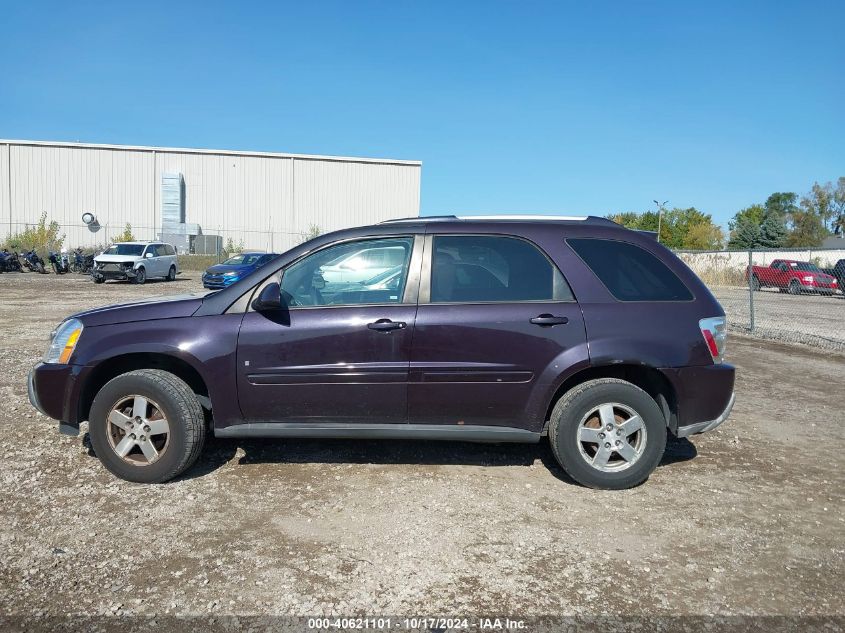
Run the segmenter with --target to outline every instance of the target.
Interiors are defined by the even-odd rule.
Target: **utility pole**
[[[658,224],[657,241],[660,242],[660,234],[662,222],[662,215],[665,206],[668,202],[668,200],[664,201],[661,203],[656,200],[652,201],[657,205],[658,213]]]

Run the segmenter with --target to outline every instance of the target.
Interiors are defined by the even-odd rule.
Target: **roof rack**
[[[422,216],[410,218],[402,218],[383,221],[382,224],[389,223],[408,223],[454,221],[535,221],[554,222],[558,221],[581,222],[592,224],[604,224],[617,225],[613,221],[602,217],[585,215],[579,216],[532,214],[503,214],[499,215],[474,215],[460,216],[452,215]]]
[[[389,219],[381,222],[380,224],[395,223],[409,223],[418,222],[441,221],[452,221],[460,219],[454,215],[439,215],[437,216],[421,216],[406,218]]]

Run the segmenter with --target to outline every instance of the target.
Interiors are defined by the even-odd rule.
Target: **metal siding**
[[[12,146],[10,150],[12,178],[11,198],[12,230],[17,232],[39,221],[42,212],[46,212],[48,221],[57,221],[66,237],[65,246],[90,245],[108,242],[113,235],[122,231],[127,221],[139,229],[134,234],[141,239],[153,239],[153,234],[144,226],[152,226],[150,198],[140,185],[143,179],[144,164],[148,157],[142,152],[81,149],[77,148]],[[95,213],[103,228],[97,233],[91,233],[81,222],[81,214],[87,211]]]
[[[243,246],[280,252],[298,244],[314,223],[324,232],[399,217],[416,216],[419,212],[420,165],[415,163],[363,162],[271,155],[135,149],[52,144],[12,144],[0,147],[0,221],[0,239],[8,233],[10,224],[15,232],[24,229],[23,223],[36,223],[42,211],[61,224],[68,246],[103,244],[130,223],[137,239],[155,239],[160,229],[161,173],[181,172],[186,188],[186,222],[199,224],[204,234],[219,234]],[[93,235],[79,220],[84,211],[94,212],[104,229]],[[11,200],[7,175],[11,168]]]
[[[310,160],[296,160],[295,175],[295,211],[294,220],[297,232],[306,233],[311,224],[317,224],[324,232],[350,226],[373,223],[392,218],[414,216],[419,213],[419,167],[403,165],[344,163]]]
[[[10,230],[11,216],[10,183],[9,175],[10,167],[9,155],[10,149],[10,145],[4,145],[0,147],[0,235],[3,235]]]

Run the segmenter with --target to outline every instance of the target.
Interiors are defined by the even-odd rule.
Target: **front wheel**
[[[796,295],[801,294],[801,288],[799,282],[793,278],[789,284],[788,290],[789,294]]]
[[[181,474],[195,462],[203,447],[205,435],[204,415],[196,396],[187,384],[175,375],[162,370],[142,369],[120,375],[108,382],[97,394],[92,405],[89,420],[90,437],[95,453],[106,468],[121,479],[142,483],[163,483]]]
[[[593,488],[606,489],[625,489],[639,485],[647,479],[657,466],[664,452],[666,443],[666,424],[661,410],[648,393],[628,382],[610,377],[585,382],[573,388],[558,401],[552,412],[548,433],[552,449],[556,458],[567,474],[580,484]]]
[[[132,278],[131,283],[138,284],[144,284],[146,280],[146,273],[144,267],[137,268],[136,274],[134,278]]]

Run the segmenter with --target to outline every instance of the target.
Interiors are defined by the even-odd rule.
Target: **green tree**
[[[743,217],[737,221],[731,235],[728,245],[729,248],[738,249],[751,249],[761,247],[762,235],[761,226],[750,217]]]
[[[785,245],[788,233],[784,222],[773,214],[768,214],[760,227],[760,246],[767,248],[778,248]]]
[[[724,241],[724,236],[721,228],[714,224],[711,216],[700,211],[693,207],[684,209],[676,208],[665,211],[659,220],[657,211],[647,211],[642,213],[628,212],[608,215],[608,218],[628,228],[656,232],[660,229],[660,241],[669,248],[682,249],[698,249],[703,250],[721,248]]]
[[[740,222],[747,220],[759,226],[763,223],[766,213],[766,207],[759,204],[754,204],[737,212],[729,223],[729,229],[733,234]]]
[[[834,229],[838,226],[840,233],[845,232],[845,176],[838,178],[836,189],[835,187],[832,203],[832,207],[835,215],[834,225]]]
[[[51,250],[56,251],[60,250],[66,236],[59,233],[61,228],[58,222],[54,220],[47,223],[47,213],[44,211],[35,225],[26,225],[23,231],[9,236],[3,244],[4,248],[15,251],[35,249],[41,256],[45,256],[47,252]]]
[[[322,231],[319,225],[311,223],[307,232],[302,237],[302,242],[305,242],[315,238],[322,234]]]
[[[639,229],[640,214],[633,212],[622,212],[624,213],[612,214],[605,217],[629,229]]]
[[[128,242],[135,241],[135,238],[132,232],[131,224],[127,222],[122,233],[116,236],[114,239],[115,242]]]
[[[787,245],[791,247],[818,247],[829,233],[821,216],[810,198],[804,198],[800,208],[793,212],[790,224],[790,232],[787,238]]]
[[[764,206],[767,214],[773,214],[783,221],[787,221],[795,212],[799,210],[798,203],[798,194],[791,192],[772,193],[767,199]]]
[[[724,234],[721,228],[710,221],[691,225],[685,234],[683,248],[693,250],[711,250],[722,249],[724,242]]]
[[[224,247],[223,252],[227,257],[235,254],[240,253],[244,250],[245,246],[244,241],[240,239],[237,243],[230,237],[228,237]]]

